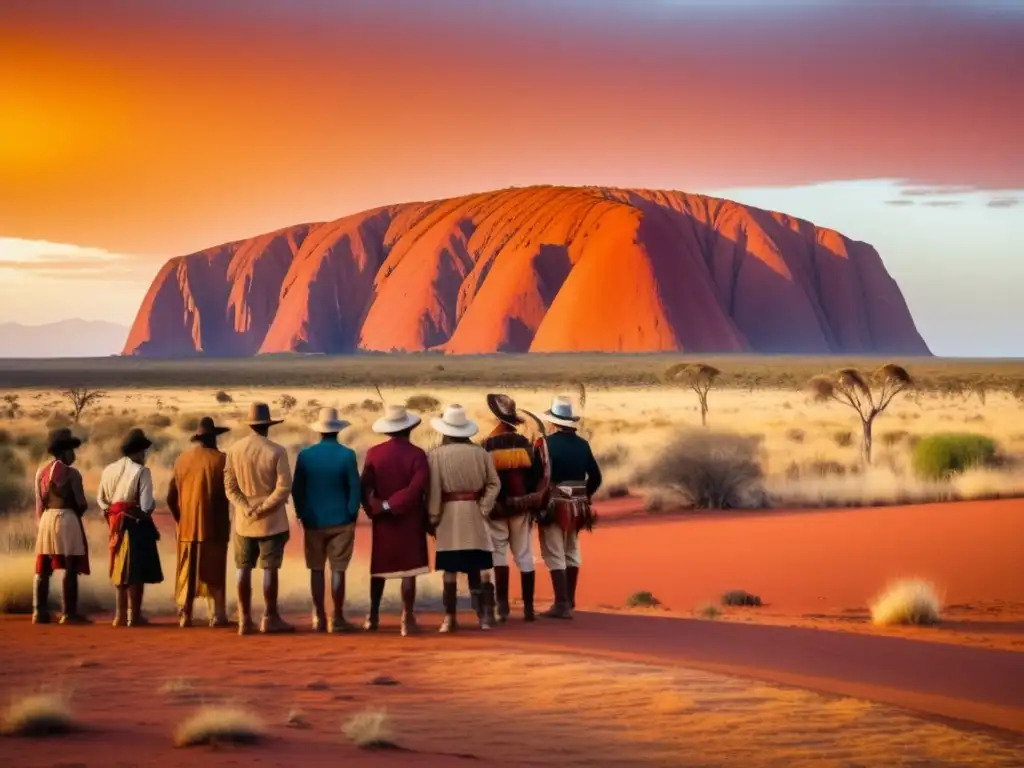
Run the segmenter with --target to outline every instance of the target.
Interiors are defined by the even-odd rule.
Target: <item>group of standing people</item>
[[[192,440],[195,445],[176,460],[166,502],[177,526],[175,591],[180,627],[192,626],[195,599],[206,599],[210,626],[230,626],[226,608],[228,546],[232,543],[237,576],[237,628],[243,636],[258,629],[252,617],[252,571],[261,569],[264,612],[258,630],[266,634],[293,631],[278,611],[279,573],[291,532],[285,505],[291,497],[303,533],[305,562],[310,574],[313,630],[327,632],[355,631],[344,613],[347,569],[353,555],[356,523],[361,508],[372,523],[370,607],[361,629],[372,632],[379,628],[381,603],[387,579],[401,579],[401,635],[418,633],[415,611],[417,577],[430,571],[428,537],[435,538],[435,570],[443,572],[443,634],[457,630],[457,576],[466,573],[476,618],[482,630],[509,620],[510,556],[520,573],[524,620],[534,621],[535,564],[531,529],[538,524],[541,555],[550,573],[555,602],[543,617],[571,619],[581,562],[578,534],[595,523],[590,500],[601,484],[601,473],[588,442],[576,433],[579,421],[568,397],[556,397],[542,417],[554,430],[533,442],[519,431],[525,420],[509,395],[491,394],[486,401],[498,424],[480,443],[471,442],[480,430],[461,405],[450,405],[430,423],[443,441],[427,454],[409,439],[422,420],[401,405],[388,405],[371,428],[386,439],[369,450],[360,473],[355,453],[337,440],[348,423],[327,407],[311,427],[320,440],[299,452],[293,472],[285,448],[269,438],[271,427],[281,423],[264,403],[253,403],[246,422],[251,432],[222,452],[216,442],[228,430],[204,416]],[[109,575],[117,594],[114,626],[138,626],[147,623],[142,611],[144,586],[162,582],[152,476],[145,463],[151,440],[134,428],[121,445],[122,458],[103,469],[97,500],[109,525]],[[61,623],[88,622],[78,609],[78,577],[90,573],[87,543],[81,519],[88,506],[80,474],[73,466],[81,441],[65,429],[50,434],[50,460],[35,477],[38,532],[32,621],[48,624],[49,581],[55,570],[64,570]],[[327,564],[330,568],[331,616],[327,617]]]

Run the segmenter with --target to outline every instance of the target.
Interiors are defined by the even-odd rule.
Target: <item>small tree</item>
[[[284,394],[279,399],[279,403],[282,409],[287,412],[290,411],[297,406],[298,400],[292,395]]]
[[[76,387],[64,391],[60,394],[71,404],[71,415],[74,423],[78,423],[83,412],[88,408],[104,399],[107,395],[104,391],[87,387]]]
[[[822,402],[832,400],[847,406],[856,411],[861,421],[863,434],[862,450],[865,463],[871,463],[872,429],[875,418],[885,411],[896,395],[913,388],[914,384],[910,374],[902,367],[891,363],[882,366],[867,377],[855,369],[842,369],[829,376],[819,376],[812,379],[811,386],[815,399]]]
[[[701,412],[702,426],[706,426],[706,419],[708,411],[708,404],[707,400],[709,392],[721,374],[720,370],[705,364],[698,363],[694,364],[678,364],[670,367],[666,372],[666,378],[670,381],[684,384],[692,389],[697,395]]]

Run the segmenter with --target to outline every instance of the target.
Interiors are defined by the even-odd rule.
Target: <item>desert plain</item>
[[[329,765],[767,765],[972,765],[1024,765],[1024,464],[1023,365],[901,360],[915,382],[874,421],[871,462],[861,455],[861,424],[852,409],[808,394],[809,377],[846,365],[869,372],[884,361],[710,359],[722,372],[709,394],[705,427],[693,391],[660,375],[674,361],[655,356],[562,358],[391,356],[353,360],[309,358],[161,363],[126,360],[0,364],[2,481],[0,688],[5,709],[43,692],[63,700],[79,728],[59,738],[0,738],[0,753],[10,765]],[[327,636],[310,633],[307,579],[296,525],[282,577],[288,616],[300,629],[294,636],[240,637],[230,630],[176,627],[172,595],[174,521],[158,507],[165,582],[147,591],[151,628],[110,628],[113,592],[105,576],[105,527],[95,505],[85,515],[93,569],[81,586],[94,626],[33,626],[29,621],[34,525],[27,496],[48,428],[67,423],[86,440],[77,459],[90,498],[124,431],[141,425],[156,442],[149,459],[161,503],[171,468],[201,414],[233,428],[221,446],[246,433],[241,423],[248,402],[266,400],[286,421],[270,433],[294,454],[314,439],[307,426],[321,405],[338,407],[353,424],[340,437],[361,456],[376,439],[369,428],[383,400],[408,402],[428,419],[447,403],[463,403],[486,433],[493,422],[483,402],[488,391],[508,391],[525,408],[539,414],[557,392],[572,395],[605,475],[594,533],[585,533],[577,610],[573,622],[521,621],[514,574],[512,620],[489,633],[477,631],[464,604],[462,633],[438,636],[440,576],[420,578],[422,636],[401,639],[393,611],[378,634]],[[175,747],[177,726],[206,706],[232,709],[263,734],[259,744]],[[922,477],[914,461],[919,441],[941,433],[982,436],[997,448],[986,460],[937,477]],[[927,625],[875,624],[871,609],[890,586],[906,579],[925,581],[937,600],[939,622]],[[367,603],[369,526],[362,520],[349,573],[347,616],[358,620]],[[706,509],[693,478],[711,474],[728,487],[729,509]],[[64,391],[83,386],[103,393],[73,424]],[[757,606],[731,605],[725,594],[741,590],[760,599]],[[539,608],[552,597],[543,566],[538,563]],[[428,449],[436,440],[425,423],[413,438]]]

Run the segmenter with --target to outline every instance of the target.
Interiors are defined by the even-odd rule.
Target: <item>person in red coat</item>
[[[410,441],[411,431],[422,422],[418,416],[408,413],[404,406],[388,406],[383,416],[372,425],[373,432],[390,436],[388,440],[371,448],[367,453],[361,477],[363,507],[372,524],[372,539],[370,597],[370,610],[362,629],[375,632],[379,626],[379,612],[386,579],[401,579],[402,612],[400,633],[404,636],[418,632],[414,611],[416,595],[416,576],[429,572],[428,545],[428,519],[426,502],[430,473],[426,453]]]

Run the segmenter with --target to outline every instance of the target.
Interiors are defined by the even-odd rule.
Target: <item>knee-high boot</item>
[[[510,613],[509,596],[509,587],[510,573],[508,565],[504,566],[494,566],[495,579],[494,583],[497,619],[497,623],[505,623],[508,619]]]
[[[49,574],[44,575],[35,575],[33,585],[33,605],[32,622],[35,624],[47,624],[51,623],[51,618],[48,606],[50,578]]]
[[[457,631],[458,625],[456,613],[457,607],[457,583],[453,578],[451,581],[445,580],[443,583],[443,590],[442,597],[445,615],[439,630],[442,633],[451,633]]]
[[[490,630],[496,625],[495,608],[495,589],[493,584],[489,581],[484,581],[481,585],[479,590],[481,607],[480,614],[480,621],[479,625],[482,630]]]
[[[91,623],[87,618],[80,614],[78,609],[79,601],[79,573],[71,567],[65,571],[63,582],[62,601],[62,616],[60,620],[60,624],[87,624]]]
[[[270,634],[294,632],[294,627],[280,616],[278,605],[279,584],[278,573],[277,569],[265,569],[263,573],[263,590],[265,610],[260,629],[261,633]]]
[[[570,566],[566,568],[567,588],[567,599],[570,606],[574,611],[576,607],[576,592],[580,569],[578,566]]]
[[[401,584],[402,609],[400,630],[403,637],[420,633],[419,629],[415,616],[416,584],[416,576],[403,578]]]
[[[568,602],[566,571],[562,569],[550,571],[554,595],[554,603],[550,609],[542,614],[542,617],[556,619],[572,619],[572,613],[571,608]]]
[[[535,621],[534,605],[535,583],[535,571],[520,573],[524,616],[524,620],[528,622]]]
[[[251,578],[252,571],[248,568],[238,569],[237,579],[238,615],[238,635],[247,635],[252,633],[255,629],[251,616],[252,591]]]

